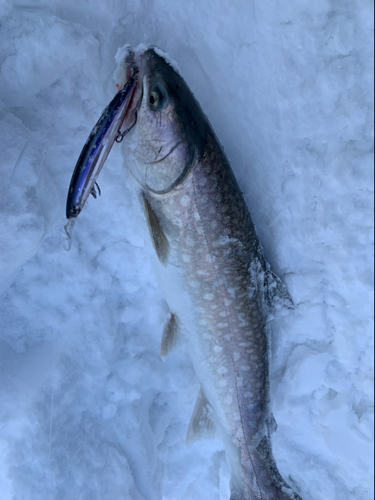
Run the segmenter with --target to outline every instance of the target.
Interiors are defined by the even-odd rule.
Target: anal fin
[[[161,226],[158,218],[150,203],[147,199],[145,195],[142,195],[146,214],[146,217],[152,241],[157,255],[161,263],[166,267],[167,264],[170,248],[168,240]]]
[[[162,335],[161,348],[161,356],[164,361],[168,355],[178,343],[179,339],[179,331],[177,319],[175,315],[172,313],[166,324]]]
[[[187,432],[186,443],[189,444],[201,439],[214,439],[216,432],[216,426],[212,418],[213,410],[204,394],[202,388],[198,395]]]

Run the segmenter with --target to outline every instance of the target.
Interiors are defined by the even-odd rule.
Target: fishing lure
[[[122,139],[136,123],[136,113],[131,105],[137,86],[137,78],[136,75],[127,81],[120,91],[115,96],[105,109],[89,136],[78,159],[72,176],[68,193],[66,208],[66,216],[68,220],[76,219],[86,202],[90,194],[96,195],[95,186],[97,178],[116,139]],[[124,132],[120,133],[122,127],[124,122],[129,123],[133,118],[134,120]],[[75,223],[70,223],[71,228]]]

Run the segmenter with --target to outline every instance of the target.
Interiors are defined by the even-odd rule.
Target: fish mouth
[[[143,96],[143,85],[141,84],[143,77],[142,64],[136,64],[136,56],[132,48],[129,47],[124,63],[124,68],[125,84],[134,77],[136,80],[136,87],[131,99],[129,100],[125,111],[122,129],[129,131],[135,125],[137,117],[137,113],[140,107]],[[142,52],[138,57],[141,63],[143,54]]]
[[[122,83],[124,84],[134,77],[137,81],[137,86],[131,100],[129,100],[127,108],[125,112],[125,117],[123,127],[132,127],[136,123],[132,123],[136,118],[137,113],[141,105],[144,93],[144,85],[142,84],[146,71],[146,53],[148,49],[143,48],[141,51],[137,47],[134,51],[129,45],[127,54],[124,61],[124,80]],[[118,88],[122,87],[122,84],[117,84]]]

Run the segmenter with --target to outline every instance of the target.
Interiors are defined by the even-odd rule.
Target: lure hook
[[[135,119],[133,124],[128,128],[124,131],[122,132],[118,131],[118,135],[117,135],[115,140],[117,143],[121,143],[125,136],[135,125],[137,121],[137,112],[135,112]]]
[[[101,196],[101,191],[99,186],[97,182],[95,182],[95,184],[92,189],[90,193],[94,198],[95,200],[97,197],[97,193],[95,189],[95,185],[97,187],[98,191],[98,195]]]

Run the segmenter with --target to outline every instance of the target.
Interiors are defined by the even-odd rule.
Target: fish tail
[[[303,500],[287,483],[282,477],[277,468],[277,466],[273,457],[270,439],[267,436],[262,439],[257,448],[247,451],[242,450],[241,455],[241,474],[242,478],[241,485],[231,484],[231,495],[230,500]]]

